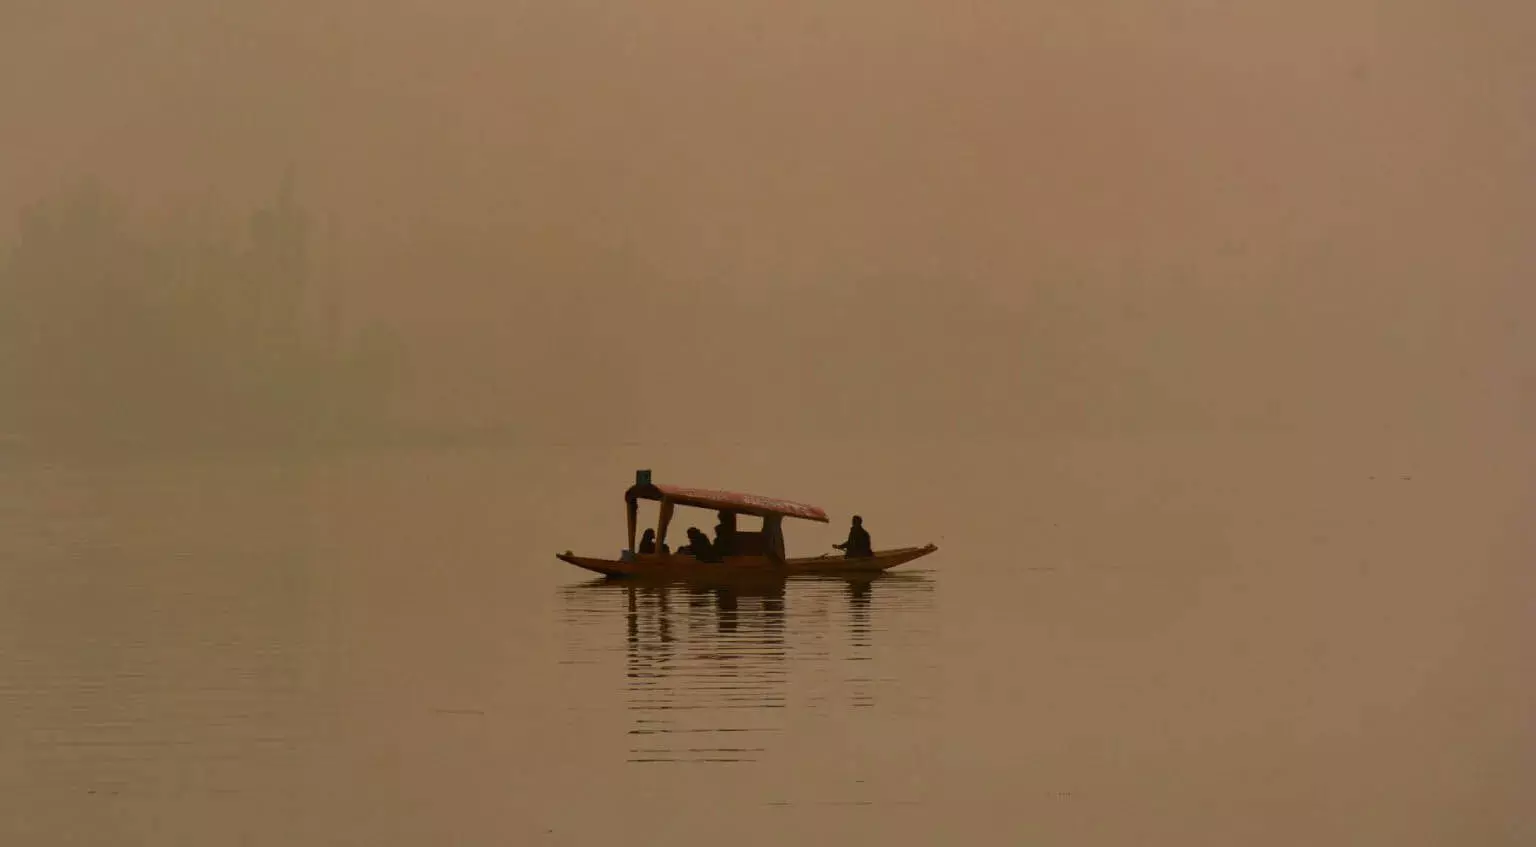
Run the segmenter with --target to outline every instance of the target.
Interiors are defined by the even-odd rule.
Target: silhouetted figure
[[[659,550],[656,542],[654,529],[646,529],[643,534],[637,551],[642,554],[654,554]],[[668,547],[664,542],[658,547],[661,553],[666,554],[670,552]]]
[[[848,537],[844,543],[833,545],[835,549],[844,550],[846,558],[867,558],[873,555],[872,545],[870,535],[862,526],[862,518],[856,515],[852,519]]]
[[[715,529],[714,552],[721,557],[732,555],[737,549],[735,534],[736,530],[735,514],[723,511],[718,514],[720,520]]]
[[[684,549],[695,558],[704,562],[717,562],[722,561],[711,544],[708,537],[695,527],[691,527],[686,531],[690,542]]]

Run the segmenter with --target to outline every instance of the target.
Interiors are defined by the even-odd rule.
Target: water
[[[873,708],[914,719],[932,715],[933,651],[933,581],[925,574],[896,574],[880,579],[795,578],[774,584],[701,588],[687,585],[636,587],[598,581],[562,591],[575,657],[563,662],[609,671],[607,659],[615,650],[613,621],[623,620],[623,700],[628,713],[629,763],[747,763],[781,761],[782,751],[843,740],[842,719],[852,710]]]
[[[300,461],[245,459],[6,467],[0,481],[0,844],[328,845],[858,842],[1016,844],[1522,844],[1536,842],[1536,757],[1531,444],[1478,438],[1274,438],[1070,440],[1023,444],[426,452]],[[878,547],[938,542],[939,553],[877,580],[799,579],[738,589],[602,584],[552,558],[556,551],[616,552],[624,537],[621,490],[640,466],[669,481],[748,488],[864,515]],[[788,525],[790,552],[817,553],[840,538],[841,526]]]

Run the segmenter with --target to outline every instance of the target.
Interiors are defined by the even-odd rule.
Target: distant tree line
[[[335,293],[315,270],[312,225],[287,179],[272,202],[248,215],[243,226],[222,227],[217,216],[180,214],[155,227],[134,218],[122,201],[93,182],[68,190],[24,210],[9,244],[0,250],[0,438],[19,444],[216,445],[288,443],[349,439],[383,429],[406,357],[395,335],[377,326],[350,328],[344,325]]]

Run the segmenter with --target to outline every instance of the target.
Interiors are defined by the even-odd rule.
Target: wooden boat
[[[877,573],[917,559],[938,550],[934,544],[878,550],[866,557],[846,557],[840,553],[812,557],[786,558],[782,530],[783,518],[794,518],[829,524],[828,516],[821,508],[802,503],[742,493],[652,483],[648,469],[636,473],[636,483],[625,492],[628,521],[628,547],[615,559],[579,556],[569,551],[556,556],[562,561],[611,578],[628,577],[682,579],[697,577],[776,578],[800,574],[840,574]],[[639,500],[659,501],[659,518],[656,530],[656,548],[663,549],[675,508],[682,506],[718,511],[721,520],[734,525],[737,515],[747,515],[762,519],[761,531],[746,531],[738,528],[732,533],[731,550],[718,562],[705,562],[683,552],[639,553],[635,547]]]

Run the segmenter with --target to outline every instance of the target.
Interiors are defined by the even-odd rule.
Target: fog
[[[0,844],[1015,844],[1533,844],[1533,592],[1536,260],[1536,5],[1515,0],[1078,0],[650,0],[0,0],[0,798]],[[647,467],[658,481],[816,502],[831,520],[786,528],[788,551],[833,568],[852,515],[864,517],[877,550],[934,543],[937,551],[878,579],[796,579],[738,558],[694,584],[597,583],[552,553],[631,559],[620,493]],[[681,508],[672,538],[717,516]]]
[[[0,209],[0,310],[8,345],[2,433],[26,442],[136,408],[134,433],[186,436],[207,413],[223,421],[201,431],[359,430],[375,425],[509,431],[527,442],[742,438],[1003,436],[1046,431],[1505,429],[1536,423],[1531,347],[1521,334],[1534,297],[1520,286],[1536,266],[1536,107],[1530,98],[1536,13],[1516,2],[1092,3],[740,2],[344,2],[151,0],[140,4],[0,2]],[[288,337],[235,350],[217,315],[259,334],[244,290],[294,288]],[[173,361],[223,361],[197,379],[163,376]],[[291,270],[274,270],[261,251],[290,257]],[[263,415],[300,422],[247,427]]]

